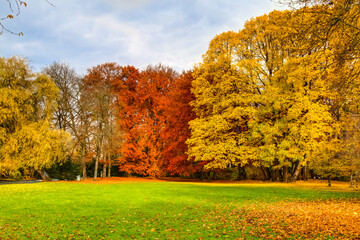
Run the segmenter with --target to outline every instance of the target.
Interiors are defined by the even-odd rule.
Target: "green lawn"
[[[269,204],[274,204],[278,202],[311,201],[318,199],[341,199],[348,198],[358,201],[360,197],[358,192],[318,190],[279,186],[268,186],[263,184],[253,185],[214,185],[167,182],[130,182],[115,184],[80,184],[52,182],[48,183],[0,185],[0,239],[124,239],[128,238],[145,239],[197,239],[226,238],[233,239],[242,237],[249,239],[256,238],[252,231],[256,226],[242,224],[244,210],[250,207],[261,208]]]

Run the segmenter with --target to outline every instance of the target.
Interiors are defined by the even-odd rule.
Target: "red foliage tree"
[[[161,138],[164,144],[162,151],[162,163],[165,170],[172,175],[184,175],[188,176],[196,172],[201,170],[203,164],[194,163],[191,159],[188,159],[186,141],[190,136],[189,121],[193,120],[196,116],[189,103],[194,100],[194,96],[190,90],[193,79],[192,71],[184,72],[179,76],[171,87],[168,94],[163,99],[163,106],[164,112],[163,117],[165,125],[161,132]]]
[[[129,173],[133,173],[158,177],[164,174],[161,168],[162,151],[163,143],[160,136],[161,130],[164,126],[163,118],[164,108],[163,100],[168,94],[170,87],[177,76],[176,72],[170,68],[159,65],[154,67],[150,66],[141,72],[135,68],[130,66],[122,68],[122,78],[123,86],[117,88],[120,107],[120,120],[125,139],[121,150],[122,156],[120,160],[120,171],[125,171]]]

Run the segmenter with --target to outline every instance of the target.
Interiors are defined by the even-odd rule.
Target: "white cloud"
[[[177,70],[188,69],[201,60],[201,56],[206,52],[209,42],[215,35],[225,31],[232,30],[237,31],[242,25],[246,19],[270,11],[273,7],[271,0],[225,1],[216,0],[198,1],[185,0],[181,1],[151,0],[99,0],[95,1],[71,0],[51,0],[57,6],[53,8],[44,1],[34,1],[31,9],[22,16],[24,20],[18,22],[25,35],[22,39],[11,36],[0,36],[0,52],[7,55],[12,54],[27,56],[35,62],[38,66],[50,64],[54,61],[64,61],[75,67],[79,71],[84,73],[86,69],[97,64],[113,61],[117,62],[121,65],[133,65],[137,67],[144,67],[149,64],[155,64],[160,63],[170,65]]]
[[[121,10],[129,10],[143,7],[150,4],[154,2],[156,2],[156,0],[104,0],[105,2],[111,6]]]

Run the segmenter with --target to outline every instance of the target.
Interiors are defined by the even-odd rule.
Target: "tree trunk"
[[[274,171],[274,181],[280,181],[280,169],[278,168],[277,167]]]
[[[84,147],[82,143],[81,146],[82,144],[81,149],[81,155],[82,171],[83,179],[86,179],[87,177],[86,165],[85,150],[85,145]]]
[[[105,164],[107,163],[103,164],[103,177],[106,177],[107,175],[107,164]]]
[[[350,187],[353,188],[354,186],[353,172],[351,172],[350,177]]]
[[[94,181],[98,180],[97,179],[99,164],[100,159],[101,155],[102,143],[102,139],[100,139],[98,143],[95,163],[94,176]]]
[[[284,166],[283,169],[283,182],[288,183],[289,182],[288,175],[288,166]]]
[[[298,162],[297,162],[294,170],[295,170],[292,176],[291,177],[291,181],[294,182],[296,181],[301,169],[300,167],[300,163]]]
[[[268,168],[261,166],[261,168],[265,177],[265,180],[270,180],[271,176],[270,178],[271,174],[270,176],[270,170]]]
[[[94,181],[96,181],[97,180],[98,170],[99,156],[100,158],[99,154],[96,158],[95,162],[94,177]]]
[[[329,176],[328,179],[328,187],[331,187],[331,181]]]
[[[111,166],[112,168],[111,164],[111,160],[109,161],[108,172],[108,176],[110,179],[111,175]]]
[[[43,169],[41,170],[36,171],[41,175],[42,181],[46,182],[47,181],[52,181],[52,180],[45,170]]]
[[[303,169],[303,180],[306,181],[308,180],[308,176],[309,176],[308,172],[308,168],[306,164]]]

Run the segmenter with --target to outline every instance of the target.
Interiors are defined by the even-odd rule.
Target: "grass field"
[[[360,237],[360,196],[358,192],[342,184],[336,184],[331,188],[327,188],[325,183],[267,184],[259,183],[232,184],[220,183],[193,183],[148,181],[100,181],[95,184],[60,182],[0,185],[0,239],[166,239],[208,239],[217,238],[240,239],[285,239],[292,238],[315,239],[347,239]]]

